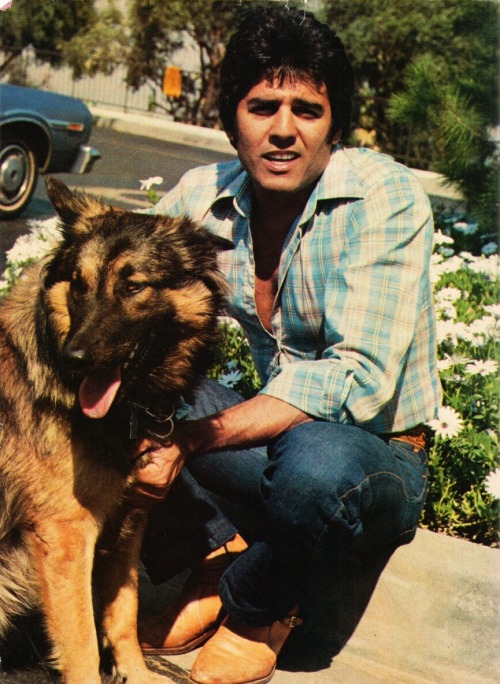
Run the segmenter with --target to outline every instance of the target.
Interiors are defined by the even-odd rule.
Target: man
[[[348,130],[354,79],[342,44],[335,34],[306,11],[275,5],[250,11],[229,43],[221,73],[221,119],[239,160],[191,170],[155,209],[170,215],[186,213],[234,243],[234,250],[222,254],[220,264],[230,286],[228,310],[243,325],[263,386],[257,396],[244,401],[206,381],[201,384],[190,420],[178,423],[168,445],[137,444],[137,451],[153,446],[152,463],[138,473],[137,492],[160,497],[170,488],[166,501],[153,509],[144,548],[144,563],[153,576],[162,581],[187,565],[195,569],[181,596],[161,614],[143,620],[138,631],[145,653],[181,653],[204,643],[191,671],[191,682],[201,684],[267,683],[274,673],[277,657],[292,627],[300,622],[300,606],[310,588],[307,582],[319,556],[336,562],[354,548],[394,547],[413,538],[426,491],[426,421],[434,417],[441,397],[436,366],[429,266],[433,235],[430,205],[412,172],[389,158],[365,149],[346,149],[339,143]],[[257,524],[242,535],[220,508],[224,503],[247,505],[256,514]]]

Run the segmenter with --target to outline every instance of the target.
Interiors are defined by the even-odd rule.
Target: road
[[[148,202],[145,191],[140,190],[140,180],[159,175],[164,178],[164,183],[157,189],[160,195],[175,185],[183,173],[196,166],[234,158],[217,152],[120,133],[104,128],[95,128],[92,133],[90,143],[100,151],[102,156],[90,173],[81,175],[73,174],[57,174],[58,178],[73,188],[81,188],[119,206],[130,209],[147,206]],[[54,211],[46,195],[43,177],[40,177],[34,197],[24,213],[16,219],[0,221],[0,274],[5,266],[5,251],[11,247],[18,236],[27,230],[29,219],[46,218],[54,215]]]

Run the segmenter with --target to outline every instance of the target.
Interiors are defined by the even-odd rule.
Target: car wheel
[[[7,141],[3,141],[0,145],[0,217],[13,217],[22,211],[29,202],[35,189],[38,175],[38,171],[35,154],[25,142],[21,140],[12,139]]]

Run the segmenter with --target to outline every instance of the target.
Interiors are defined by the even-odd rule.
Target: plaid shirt
[[[319,419],[355,424],[377,434],[399,432],[435,417],[441,396],[436,360],[434,321],[429,269],[433,240],[433,225],[430,204],[416,177],[405,167],[385,156],[363,148],[348,149],[336,145],[330,163],[318,181],[301,216],[294,223],[283,246],[277,294],[272,321],[272,334],[264,329],[256,312],[253,250],[249,224],[252,196],[250,179],[237,160],[193,169],[157,205],[155,211],[173,216],[187,214],[216,233],[231,240],[236,248],[220,255],[220,266],[230,285],[229,312],[240,323],[246,333],[263,386],[260,392],[282,400]]]

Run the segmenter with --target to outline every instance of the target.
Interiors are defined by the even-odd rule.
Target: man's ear
[[[226,129],[226,134],[230,143],[234,149],[237,149],[237,134],[235,129],[231,129],[231,130]]]
[[[332,133],[331,145],[333,146],[339,143],[341,139],[342,135],[342,130],[338,130],[338,131]]]

